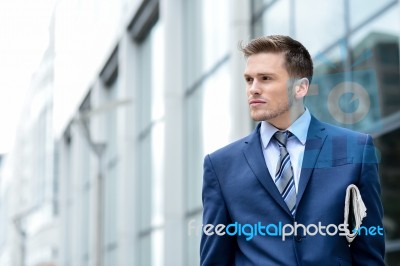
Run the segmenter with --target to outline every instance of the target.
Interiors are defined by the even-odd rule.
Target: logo
[[[334,224],[324,225],[320,222],[317,224],[311,224],[305,225],[300,223],[294,222],[294,224],[283,224],[282,222],[265,224],[259,221],[259,222],[252,224],[247,223],[243,224],[237,222],[226,225],[222,224],[212,225],[214,224],[196,225],[195,219],[188,222],[188,235],[191,236],[194,230],[197,234],[200,232],[207,236],[222,236],[226,235],[233,236],[244,236],[246,241],[250,241],[255,237],[281,237],[282,241],[286,241],[287,237],[300,235],[303,236],[313,236],[317,235],[326,236],[336,236],[334,235],[345,236],[355,233],[359,235],[372,236],[380,235],[383,236],[384,232],[383,227],[377,226],[366,227],[362,226],[358,229],[354,229],[350,232],[347,224]]]

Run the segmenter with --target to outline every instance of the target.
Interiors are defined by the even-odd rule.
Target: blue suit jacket
[[[338,225],[344,223],[344,205],[347,186],[351,184],[357,185],[367,209],[367,216],[361,224],[367,228],[373,226],[382,226],[383,211],[380,199],[380,189],[377,160],[371,136],[323,123],[312,117],[307,136],[297,196],[297,209],[295,217],[292,217],[273,181],[266,166],[262,151],[259,131],[260,125],[250,135],[206,156],[204,163],[203,192],[203,224],[226,225],[235,223],[243,225],[261,222],[264,226],[270,224],[291,224],[295,222],[305,225],[313,224],[325,226],[332,224]],[[287,237],[284,242],[281,236],[256,235],[249,241],[246,235],[202,235],[201,244],[201,265],[304,265],[308,266],[349,265],[384,265],[384,236],[359,234],[349,248],[345,237],[338,234],[333,236],[307,235],[301,229],[299,235]],[[274,232],[272,226],[270,232]]]

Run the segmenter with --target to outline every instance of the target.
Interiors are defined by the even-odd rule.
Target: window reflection
[[[290,35],[290,4],[289,0],[280,0],[275,3],[265,11],[264,15],[254,24],[253,32],[257,35],[271,35],[275,34]]]
[[[185,186],[186,204],[185,208],[188,214],[192,215],[201,211],[202,162],[205,154],[216,149],[228,141],[230,126],[229,104],[228,99],[231,92],[229,70],[226,58],[231,45],[229,38],[230,19],[229,15],[231,2],[226,0],[217,1],[209,0],[192,0],[185,5],[185,43],[184,47],[186,55],[184,59],[187,67],[184,74],[186,91],[185,104],[185,121],[186,135],[185,146],[187,157],[184,168],[187,178]]]
[[[348,44],[343,38],[335,48],[326,53],[321,53],[314,57],[315,67],[315,74],[313,80],[313,84],[317,92],[307,98],[307,106],[321,119],[331,123],[361,131],[369,132],[372,127],[376,128],[384,117],[388,116],[399,110],[400,106],[396,99],[400,99],[399,64],[399,46],[398,41],[399,23],[388,23],[388,21],[398,21],[397,10],[391,10],[350,36]],[[331,97],[334,90],[338,90],[340,86],[344,86],[347,90],[336,100]],[[336,50],[336,56],[330,55]],[[331,109],[327,108],[330,104]]]
[[[255,14],[259,13],[262,10],[268,8],[268,6],[272,4],[278,0],[255,0],[253,1],[252,2],[252,13]]]
[[[329,94],[333,88],[340,84],[345,80],[344,69],[344,62],[343,60],[346,56],[346,52],[341,45],[336,45],[327,52],[317,54],[314,58],[314,74],[308,95],[305,100],[305,104],[310,110],[312,114],[316,116],[320,120],[335,124],[339,124],[337,120],[341,119],[341,116],[335,112],[331,113],[328,108],[329,101]]]
[[[229,31],[225,30],[229,28],[229,7],[232,3],[226,0],[202,0],[202,23],[200,31],[201,31],[203,44],[202,49],[203,71],[207,71],[221,58],[226,54],[231,44],[232,43],[228,43],[229,37]]]
[[[399,242],[400,236],[400,204],[399,206],[400,198],[400,168],[398,162],[398,158],[400,158],[400,129],[398,129],[381,136],[375,139],[375,144],[380,152],[381,157],[380,168],[380,172],[382,192],[382,199],[384,207],[384,224],[387,242],[388,253],[387,256],[387,261],[388,265],[397,265],[400,260],[400,252],[392,249],[394,243]]]
[[[225,63],[214,73],[207,79],[203,83],[195,92],[188,97],[186,106],[188,111],[187,122],[188,133],[187,138],[187,153],[190,158],[186,170],[188,178],[187,187],[187,212],[197,211],[201,208],[202,164],[197,162],[202,162],[205,155],[214,151],[226,144],[228,144],[230,135],[231,125],[230,104],[228,100],[230,96],[231,90],[229,72],[229,64]]]
[[[375,142],[381,153],[380,173],[382,182],[382,196],[385,215],[384,222],[387,238],[387,265],[396,265],[400,260],[400,199],[400,169],[396,161],[400,156],[399,126],[400,108],[399,100],[400,96],[399,40],[400,26],[398,1],[389,0],[377,1],[346,0],[332,1],[301,0],[293,2],[285,1],[274,1],[267,9],[262,0],[253,0],[253,14],[257,15],[253,28],[254,35],[289,34],[299,40],[309,49],[314,61],[314,77],[305,103],[314,115],[323,121],[376,135]],[[332,92],[343,87],[343,92],[337,97],[332,97]],[[294,9],[296,14],[291,18],[289,10]],[[290,25],[295,25],[295,30],[290,32]],[[363,116],[359,120],[356,116],[363,112]],[[262,17],[257,16],[262,13]]]
[[[358,26],[361,23],[376,13],[381,11],[392,4],[397,2],[398,1],[388,0],[382,0],[378,1],[374,0],[349,0],[350,23],[352,27]]]
[[[368,21],[367,25],[363,27],[358,29],[355,33],[351,35],[350,42],[353,47],[368,35],[374,32],[389,35],[395,36],[399,36],[400,29],[400,25],[399,10],[398,11],[399,6],[397,3],[393,8],[388,10],[372,21]],[[381,38],[385,38],[382,35]]]
[[[162,169],[163,169],[164,125],[162,121],[164,114],[164,93],[163,70],[161,62],[163,57],[163,50],[160,48],[162,36],[162,26],[157,24],[142,45],[141,49],[140,68],[142,72],[140,84],[140,92],[142,101],[140,103],[140,118],[141,132],[139,136],[141,161],[140,166],[140,192],[140,229],[147,230],[155,223],[162,223],[162,186],[163,182]]]
[[[197,88],[186,100],[187,116],[186,115],[187,129],[186,152],[188,156],[187,163],[185,168],[187,179],[185,186],[186,188],[186,212],[187,222],[194,220],[196,224],[201,224],[201,213],[202,207],[201,203],[202,171],[202,166],[201,162],[206,154],[210,153],[228,143],[231,127],[231,119],[233,119],[229,112],[230,104],[227,100],[232,92],[230,84],[229,71],[229,64],[225,62],[209,77],[203,81],[203,85]],[[195,265],[199,260],[199,255],[200,231],[198,234],[194,233],[186,237],[186,247],[187,251],[186,258],[186,265]]]
[[[328,60],[324,63],[316,65],[313,81],[313,85],[317,87],[317,94],[307,97],[307,106],[321,119],[330,123],[354,129],[361,131],[368,132],[372,126],[382,118],[381,98],[380,92],[384,89],[380,81],[379,69],[380,59],[376,48],[379,47],[379,37],[371,48],[364,45],[371,42],[370,38],[375,38],[373,35],[363,40],[354,47],[349,50],[349,60],[346,56],[337,57],[332,60]],[[340,50],[346,50],[341,44],[335,49]],[[351,64],[346,68],[348,63]]]
[[[202,123],[203,119],[203,110],[202,106],[203,98],[203,90],[199,88],[186,100],[185,108],[187,109],[185,123],[187,129],[186,152],[188,156],[187,165],[185,168],[187,178],[186,187],[186,211],[189,212],[201,208],[201,204],[202,170],[202,162],[204,158],[203,145]]]
[[[350,41],[352,52],[352,66],[355,71],[363,71],[372,73],[368,76],[360,77],[360,80],[371,80],[372,75],[376,78],[375,85],[371,82],[366,86],[371,87],[371,96],[377,98],[379,102],[375,105],[376,111],[373,106],[371,110],[376,114],[380,113],[380,116],[376,116],[372,122],[379,122],[378,119],[386,117],[400,110],[400,106],[398,100],[400,97],[399,63],[400,59],[399,54],[399,42],[400,22],[397,9],[392,9],[374,21],[369,24],[351,37]],[[375,87],[373,92],[372,87]]]
[[[164,158],[163,160],[164,152],[164,129],[165,123],[162,121],[153,126],[151,137],[151,153],[152,157],[151,160],[152,164],[151,185],[151,223],[153,226],[157,226],[161,225],[164,221],[163,216],[163,201],[164,195],[163,191],[164,183],[163,171],[164,167]]]
[[[139,110],[139,118],[140,132],[138,137],[140,168],[138,172],[139,180],[139,187],[138,191],[139,199],[139,209],[140,213],[139,217],[140,265],[161,265],[160,258],[163,258],[163,198],[164,176],[163,172],[164,166],[164,149],[165,145],[164,134],[164,122],[165,108],[164,101],[165,97],[164,92],[164,56],[163,43],[164,37],[162,24],[159,21],[152,29],[146,40],[141,44],[140,51],[139,67],[140,71],[140,79],[138,83],[140,95]]]
[[[337,1],[300,0],[302,1],[296,1],[294,20],[295,30],[295,38],[301,42],[308,50],[312,56],[313,56],[320,52],[345,34],[344,11],[344,7],[343,0]]]
[[[227,101],[231,92],[230,87],[230,82],[228,65],[226,63],[217,73],[207,80],[206,80],[204,85],[203,107],[202,106],[203,114],[203,131],[203,152],[206,154],[216,150],[216,149],[221,148],[224,144],[228,144],[231,123],[230,125],[229,101]]]

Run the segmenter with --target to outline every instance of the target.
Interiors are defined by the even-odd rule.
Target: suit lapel
[[[296,206],[298,206],[301,199],[307,186],[312,173],[323,145],[327,136],[326,134],[324,125],[320,122],[313,116],[311,118],[310,125],[308,130],[304,153],[300,178],[297,195]]]
[[[243,151],[248,164],[259,181],[262,185],[269,193],[274,200],[290,215],[291,215],[289,210],[287,206],[277,188],[270,175],[265,162],[262,150],[262,146],[259,134],[260,123],[249,137],[247,141],[245,141],[246,145]]]
[[[254,131],[245,142],[247,144],[243,151],[248,164],[259,181],[277,203],[290,215],[291,214],[285,202],[284,201],[270,175],[265,162],[262,150],[262,146],[259,134],[260,123]],[[296,206],[298,206],[307,186],[316,163],[327,136],[324,125],[312,116],[311,118],[310,125],[308,130],[303,159],[297,195]]]

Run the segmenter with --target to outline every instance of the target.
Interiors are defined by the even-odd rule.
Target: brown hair
[[[250,56],[255,54],[267,52],[278,53],[283,53],[285,57],[285,66],[288,73],[291,78],[301,78],[305,77],[309,79],[310,83],[312,78],[313,72],[313,63],[310,55],[306,48],[299,42],[295,40],[288,36],[280,35],[273,35],[269,36],[265,36],[256,38],[245,44],[242,42],[239,43],[239,48],[247,59]]]

